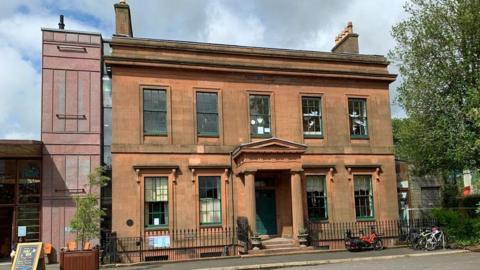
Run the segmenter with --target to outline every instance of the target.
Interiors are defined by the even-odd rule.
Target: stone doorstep
[[[437,256],[451,254],[467,253],[471,251],[465,250],[453,250],[451,251],[444,251],[425,253],[414,254],[392,255],[381,256],[365,257],[356,257],[352,258],[340,259],[308,261],[289,262],[283,263],[274,263],[250,265],[237,266],[223,267],[209,268],[195,269],[198,270],[242,270],[265,269],[276,269],[290,267],[311,266],[327,264],[331,264],[353,262],[360,261],[383,260],[387,260],[401,258],[412,257],[433,256]]]

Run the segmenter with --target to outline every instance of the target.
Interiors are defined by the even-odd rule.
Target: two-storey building
[[[337,38],[332,52],[289,50],[139,38],[133,37],[128,4],[116,4],[116,33],[110,42],[111,54],[103,57],[111,79],[111,102],[112,214],[112,228],[120,237],[154,235],[160,230],[196,228],[235,225],[238,217],[246,217],[252,232],[295,238],[307,219],[326,222],[398,219],[398,209],[388,86],[396,77],[387,71],[388,63],[384,56],[358,54],[358,34],[353,33],[350,23]]]

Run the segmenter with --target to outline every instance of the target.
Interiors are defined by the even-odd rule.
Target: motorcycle
[[[351,230],[347,230],[345,233],[345,248],[350,251],[358,251],[370,249],[373,250],[383,250],[383,242],[380,234],[376,233],[375,229],[372,227],[369,235],[363,235],[363,232],[361,232],[362,236],[360,237],[356,237],[352,236]]]

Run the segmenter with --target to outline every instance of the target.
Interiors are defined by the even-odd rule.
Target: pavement
[[[327,264],[331,265],[336,264],[344,264],[353,263],[357,270],[356,263],[365,264],[370,264],[371,261],[382,261],[396,259],[405,259],[425,257],[437,257],[463,255],[464,254],[473,254],[463,250],[441,250],[429,252],[412,250],[407,248],[396,248],[379,251],[347,252],[349,251],[308,253],[274,256],[255,256],[214,259],[207,259],[192,261],[164,263],[156,263],[126,266],[118,267],[118,270],[131,270],[138,269],[143,270],[147,269],[158,270],[173,270],[196,269],[235,270],[258,269],[272,269],[302,266],[316,267]],[[10,263],[4,263],[0,265],[0,270],[6,270],[10,269]],[[55,270],[60,269],[58,265],[47,265],[47,270]],[[318,269],[316,268],[298,268],[301,269]],[[109,270],[115,268],[105,268]],[[478,270],[478,266],[474,269]],[[477,257],[480,257],[476,252]]]
[[[430,269],[439,270],[476,270],[480,269],[480,255],[477,253],[470,253],[450,254],[439,256],[408,257],[385,260],[358,261],[325,265],[307,266],[301,267],[283,268],[282,270],[286,269],[291,270],[349,270],[353,269],[358,270],[403,270],[407,269],[424,270]]]

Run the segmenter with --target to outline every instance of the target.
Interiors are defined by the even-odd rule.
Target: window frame
[[[309,220],[314,221],[328,221],[329,217],[328,204],[328,199],[327,180],[326,182],[327,176],[324,174],[310,174],[306,175],[306,182],[305,190],[307,202],[307,216]],[[309,193],[307,189],[309,177],[320,177],[321,181],[323,182],[324,192],[324,196],[318,196],[318,197],[323,199],[324,200],[325,216],[323,217],[310,217],[310,207],[308,207],[308,202],[309,198],[308,193]]]
[[[370,174],[354,174],[353,177],[353,188],[354,202],[355,216],[357,220],[374,220],[375,218],[375,202],[373,186],[373,176]],[[358,195],[363,198],[368,196],[369,201],[369,205],[371,214],[370,216],[358,215],[357,214],[357,202],[356,204],[357,197],[355,189],[355,182],[357,177],[368,177],[370,185],[369,190],[369,194],[367,195]]]
[[[169,117],[168,113],[169,109],[169,96],[168,89],[165,87],[157,87],[143,86],[141,88],[142,120],[142,131],[144,136],[168,136],[169,128],[169,121],[168,117]],[[165,121],[165,131],[153,132],[149,132],[145,130],[145,113],[146,111],[151,112],[164,113]],[[145,91],[153,91],[164,92],[165,94],[165,107],[164,111],[160,110],[146,110],[145,107]]]
[[[347,104],[347,111],[349,123],[349,133],[351,138],[354,139],[367,139],[369,138],[369,134],[368,113],[368,99],[365,97],[348,97]],[[353,118],[355,118],[351,116],[350,109],[350,102],[362,102],[364,103],[365,111],[365,115],[360,117],[354,117],[357,118],[364,118],[365,122],[365,134],[353,134]]]
[[[323,139],[324,137],[323,113],[323,108],[322,104],[323,100],[322,96],[302,95],[300,99],[301,111],[301,119],[302,133],[304,138],[316,138]],[[303,103],[304,99],[307,99],[318,100],[319,111],[320,113],[318,117],[319,118],[320,132],[319,134],[306,134],[305,132],[304,126],[305,116]]]
[[[197,176],[198,186],[198,215],[199,213],[198,221],[200,226],[203,227],[209,227],[222,226],[223,224],[223,216],[222,193],[222,177],[218,175],[203,175],[203,174]],[[201,210],[202,205],[202,200],[206,200],[214,202],[215,200],[219,200],[219,205],[220,207],[218,212],[220,213],[219,219],[221,219],[217,222],[202,222],[202,212],[205,212]],[[209,178],[212,177],[216,178],[217,182],[217,186],[218,190],[217,191],[218,197],[217,199],[213,198],[202,198],[201,195],[202,183],[201,185],[202,179],[203,178]],[[213,212],[217,212],[214,209]],[[207,209],[207,213],[209,212]]]
[[[195,115],[196,127],[195,125],[197,137],[214,137],[218,138],[220,135],[220,107],[219,100],[220,96],[218,91],[212,91],[200,89],[195,91]],[[199,94],[212,94],[216,95],[217,110],[216,113],[203,112],[199,112],[198,107],[198,100]],[[201,132],[199,129],[199,115],[201,114],[208,114],[212,115],[214,114],[217,116],[216,121],[216,132]]]
[[[249,123],[248,121],[249,130],[250,130],[249,134],[251,138],[269,138],[273,137],[272,108],[273,110],[272,103],[272,97],[271,93],[257,92],[253,92],[248,94],[248,117]],[[264,97],[268,99],[268,115],[262,114],[255,114],[255,116],[268,116],[270,132],[267,134],[257,134],[252,127],[251,121],[253,120],[252,116],[251,103],[251,98],[254,97]]]
[[[144,220],[144,228],[148,229],[157,228],[163,229],[169,227],[170,219],[170,202],[169,181],[169,177],[165,175],[150,175],[148,176],[144,176],[143,181],[143,206],[144,212],[143,210]],[[165,201],[154,201],[150,202],[150,201],[146,202],[146,190],[147,192],[146,184],[147,180],[154,179],[155,179],[158,178],[166,181],[166,195],[167,199],[165,209],[166,211],[163,213],[165,216],[166,223],[157,225],[147,223],[147,217],[151,213],[149,212],[147,216],[147,212],[148,211],[149,211],[147,204],[152,203],[165,203]]]

